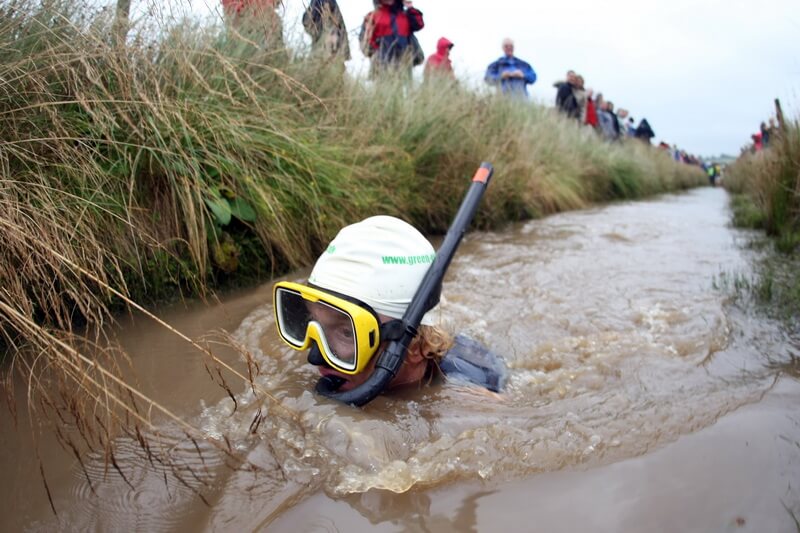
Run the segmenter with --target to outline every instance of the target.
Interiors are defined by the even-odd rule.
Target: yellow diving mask
[[[305,350],[311,348],[311,340],[315,341],[325,361],[333,368],[346,374],[357,374],[363,370],[378,350],[382,341],[397,338],[403,333],[402,320],[394,319],[382,325],[377,314],[369,305],[344,295],[292,282],[277,282],[273,289],[273,302],[277,327],[280,337],[294,350]]]

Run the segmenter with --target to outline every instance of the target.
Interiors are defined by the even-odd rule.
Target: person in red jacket
[[[277,10],[282,4],[282,0],[221,0],[224,16],[238,31],[245,30],[249,31],[256,30],[263,30],[267,43],[270,48],[284,49],[282,30],[282,22]]]
[[[410,0],[374,0],[375,9],[366,15],[362,26],[360,39],[363,52],[372,59],[373,73],[388,67],[411,66],[415,52],[415,45],[412,41],[413,33],[424,27],[423,14],[418,9],[414,8]]]
[[[427,81],[434,76],[438,76],[444,79],[453,80],[455,79],[449,54],[454,44],[445,37],[441,37],[438,41],[437,46],[437,52],[428,57],[423,71],[424,80]]]
[[[593,97],[593,89],[588,89],[586,93],[586,101],[584,123],[596,129],[598,128],[598,118],[595,99]]]
[[[224,13],[228,16],[241,16],[245,14],[252,14],[261,15],[270,10],[274,10],[280,2],[279,0],[222,0],[222,5]]]

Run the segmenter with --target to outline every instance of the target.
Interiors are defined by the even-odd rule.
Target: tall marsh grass
[[[756,219],[770,235],[775,236],[778,248],[786,252],[794,251],[800,243],[800,119],[784,122],[783,127],[772,138],[768,148],[760,152],[743,154],[731,167],[725,180],[726,187],[733,192],[745,195],[760,215]]]
[[[784,319],[791,329],[797,331],[800,327],[800,231],[800,120],[786,121],[779,132],[773,135],[769,147],[761,152],[744,154],[729,168],[724,185],[735,194],[732,204],[735,224],[762,229],[774,238],[775,248],[783,254],[769,256],[761,267],[758,279],[753,283],[760,302],[769,308],[770,312]]]
[[[0,2],[0,336],[13,365],[36,377],[30,390],[43,396],[42,405],[66,404],[79,428],[104,408],[115,414],[104,427],[147,419],[133,401],[134,389],[116,380],[116,357],[110,355],[104,363],[82,356],[86,335],[77,340],[72,333],[76,323],[98,332],[111,319],[114,306],[151,302],[175,294],[201,295],[225,280],[263,277],[309,263],[341,226],[378,212],[402,216],[426,232],[444,232],[476,167],[484,160],[493,161],[497,173],[475,223],[482,228],[619,198],[632,198],[702,184],[700,171],[674,163],[667,155],[636,142],[611,145],[544,108],[470,91],[456,85],[408,86],[403,79],[369,84],[305,53],[266,44],[258,26],[247,28],[180,20],[141,19],[121,46],[114,37],[112,9],[98,9],[95,2],[56,0],[7,0]],[[91,391],[77,404],[66,391],[71,388]],[[92,342],[105,345],[99,333]]]

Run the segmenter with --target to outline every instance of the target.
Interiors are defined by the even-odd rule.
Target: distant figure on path
[[[428,57],[424,69],[423,75],[425,81],[429,81],[433,77],[440,77],[443,79],[455,80],[455,76],[453,72],[452,65],[449,55],[454,44],[445,37],[441,37],[437,43],[437,51]]]
[[[530,64],[514,56],[514,43],[512,39],[507,38],[503,40],[502,45],[504,56],[489,65],[486,71],[485,77],[485,81],[491,84],[500,85],[502,92],[506,94],[527,99],[528,95],[527,86],[536,82],[537,76]]]

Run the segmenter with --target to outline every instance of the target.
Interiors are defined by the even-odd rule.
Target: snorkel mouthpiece
[[[373,372],[365,382],[349,391],[337,392],[345,380],[334,376],[324,376],[317,382],[316,391],[322,395],[355,406],[362,406],[369,402],[382,392],[398,372],[404,361],[408,347],[415,336],[423,316],[437,303],[444,275],[473,217],[493,173],[493,167],[489,162],[483,162],[473,177],[472,182],[459,208],[431,265],[425,274],[414,296],[404,314],[402,320],[404,332],[399,339],[392,340],[378,358]]]
[[[328,375],[320,378],[315,388],[318,393],[327,396],[337,391],[347,380],[338,376]]]

